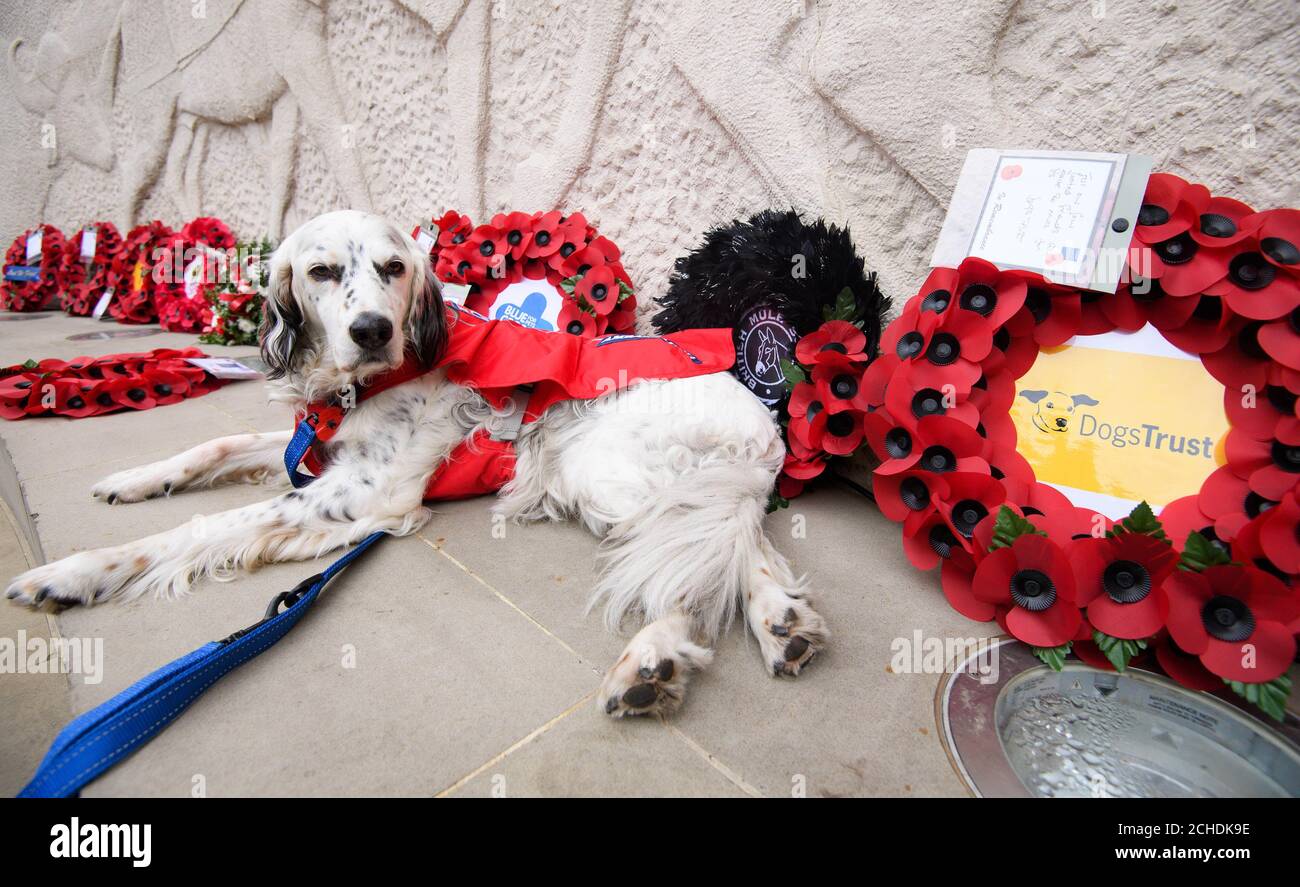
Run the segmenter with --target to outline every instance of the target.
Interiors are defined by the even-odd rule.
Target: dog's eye
[[[317,282],[324,282],[339,279],[338,268],[322,264],[317,264],[308,269],[308,274],[311,279]]]
[[[400,260],[392,260],[385,265],[383,269],[384,276],[389,277],[399,277],[405,272],[405,266]]]

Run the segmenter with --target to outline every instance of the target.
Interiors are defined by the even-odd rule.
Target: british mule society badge
[[[789,358],[798,339],[796,331],[789,325],[780,311],[771,306],[759,306],[750,310],[740,321],[735,331],[736,375],[755,395],[769,407],[777,405],[786,395],[786,381],[781,361]]]

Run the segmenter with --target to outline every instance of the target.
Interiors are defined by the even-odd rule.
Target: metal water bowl
[[[1300,725],[1291,714],[1281,726],[1208,694],[1186,690],[1165,677],[1132,668],[1122,675],[1071,662],[1058,674],[1041,663],[1027,646],[1005,638],[995,646],[996,672],[981,676],[974,667],[988,662],[989,653],[969,655],[941,682],[936,700],[941,732],[956,770],[976,796],[998,797],[1300,797]]]

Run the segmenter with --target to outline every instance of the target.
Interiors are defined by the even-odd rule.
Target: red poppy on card
[[[1162,630],[1152,643],[1157,663],[1166,674],[1180,685],[1197,691],[1214,691],[1223,689],[1223,679],[1213,674],[1202,665],[1199,658],[1182,650],[1170,636],[1167,630]]]
[[[1300,484],[1300,420],[1288,417],[1278,423],[1272,439],[1260,441],[1239,429],[1230,430],[1224,446],[1229,466],[1238,477],[1247,479],[1250,489],[1265,499],[1277,501]]]
[[[1050,539],[1027,533],[1015,539],[1011,546],[991,552],[980,563],[973,580],[973,594],[977,599],[996,606],[999,622],[1016,638],[1036,647],[1056,647],[1074,639],[1083,623],[1078,607],[1074,604],[1075,580],[1066,553]]]
[[[1196,656],[1208,670],[1224,679],[1252,683],[1268,682],[1284,673],[1295,657],[1296,641],[1290,624],[1300,617],[1300,592],[1289,588],[1276,578],[1258,569],[1234,565],[1209,567],[1203,572],[1175,571],[1165,582],[1170,604],[1167,625],[1170,635],[1180,648]]]
[[[1149,178],[1134,230],[1134,236],[1138,241],[1146,243],[1157,243],[1186,232],[1196,225],[1200,214],[1209,204],[1211,197],[1210,192],[1204,186],[1191,184],[1176,175],[1164,173],[1153,173]]]
[[[824,323],[816,330],[801,338],[796,345],[796,360],[807,367],[818,363],[821,354],[835,354],[846,357],[851,360],[865,361],[866,336],[858,327],[845,321],[833,320]]]
[[[1176,566],[1179,556],[1169,543],[1141,533],[1126,532],[1110,538],[1090,538],[1074,541],[1069,548],[1077,583],[1077,603],[1086,610],[1088,621],[1098,630],[1113,637],[1136,640],[1151,636],[1163,626],[1168,612],[1168,600],[1162,584]]]
[[[619,286],[611,269],[604,265],[588,269],[576,284],[575,294],[591,306],[599,315],[608,315],[616,308],[619,300]]]

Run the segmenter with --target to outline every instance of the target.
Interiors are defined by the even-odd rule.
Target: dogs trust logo
[[[770,306],[759,306],[748,312],[741,320],[736,329],[736,375],[762,401],[770,407],[776,405],[784,397],[786,379],[780,361],[789,358],[797,338],[795,330],[788,324],[780,311]]]
[[[1021,390],[1018,395],[1036,406],[1031,421],[1039,431],[1050,434],[1064,434],[1070,430],[1070,422],[1079,406],[1098,406],[1099,401],[1086,394],[1069,394],[1059,391],[1033,390]]]

